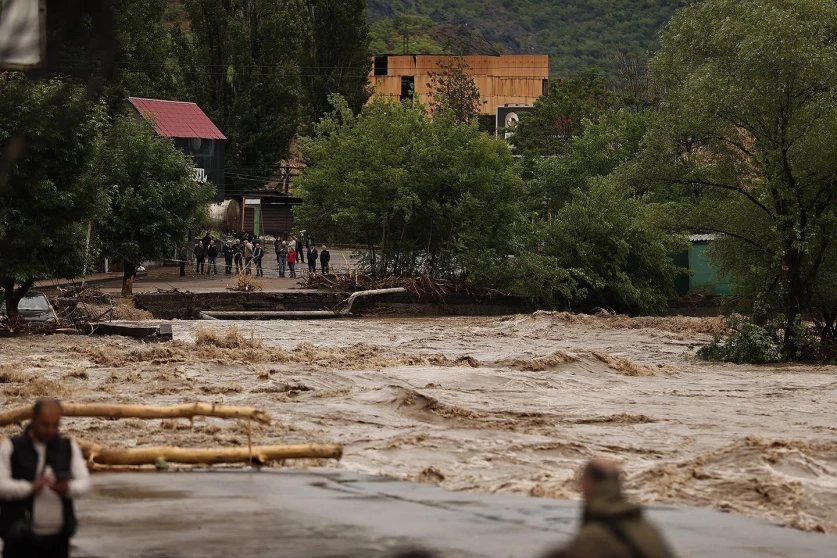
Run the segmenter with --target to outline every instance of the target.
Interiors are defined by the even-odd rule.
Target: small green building
[[[679,297],[691,292],[700,291],[716,295],[727,295],[731,294],[728,278],[720,276],[713,267],[707,253],[710,243],[715,240],[715,235],[707,234],[697,234],[689,236],[691,245],[688,251],[675,254],[673,258],[676,265],[688,269],[690,274],[682,274],[675,279],[675,289]]]

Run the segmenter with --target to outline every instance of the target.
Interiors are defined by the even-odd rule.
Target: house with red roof
[[[226,137],[200,108],[197,103],[129,97],[128,101],[138,113],[152,124],[157,134],[163,137],[172,138],[176,146],[182,151],[193,158],[195,165],[195,180],[199,182],[210,182],[217,187],[216,201],[223,202],[224,198],[225,156],[225,145]]]

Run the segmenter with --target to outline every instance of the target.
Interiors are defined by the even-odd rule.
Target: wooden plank
[[[111,465],[130,466],[156,464],[160,462],[200,465],[204,464],[208,465],[222,463],[248,463],[253,462],[263,464],[278,460],[307,458],[338,459],[342,457],[343,449],[341,445],[332,445],[310,444],[290,446],[263,446],[231,448],[191,448],[169,447],[148,447],[127,449],[121,448],[108,448],[78,438],[77,442],[82,450],[84,456],[89,462],[101,465]]]
[[[149,419],[190,418],[197,416],[209,416],[230,419],[236,419],[249,418],[269,425],[272,419],[262,411],[251,407],[234,407],[205,403],[191,403],[167,407],[134,405],[106,404],[88,404],[62,403],[62,412],[64,416],[71,417],[133,418]],[[32,418],[32,405],[4,410],[0,415],[0,426],[6,426],[12,424],[17,424]]]

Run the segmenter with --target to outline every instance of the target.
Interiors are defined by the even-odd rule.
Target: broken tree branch
[[[249,407],[234,407],[203,403],[192,403],[167,407],[135,405],[105,404],[86,404],[62,403],[63,415],[70,417],[134,418],[147,419],[190,418],[197,416],[208,416],[229,419],[249,418],[265,424],[270,424],[271,420],[267,414],[260,410]],[[0,426],[19,423],[32,418],[32,406],[13,408],[0,413]]]
[[[205,465],[224,463],[252,463],[265,464],[276,460],[310,458],[341,459],[343,450],[342,445],[329,445],[313,444],[282,446],[257,446],[250,448],[201,448],[155,447],[126,449],[118,448],[106,448],[94,443],[82,440],[77,440],[86,459],[93,465],[110,465],[123,466],[154,465],[161,460],[170,463]]]

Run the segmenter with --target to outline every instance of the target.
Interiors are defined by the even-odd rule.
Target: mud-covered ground
[[[0,340],[0,387],[5,405],[22,404],[42,395],[57,395],[73,401],[167,404],[200,401],[260,407],[274,417],[274,425],[254,427],[254,443],[340,442],[345,445],[345,458],[338,464],[312,461],[287,465],[332,467],[434,483],[455,490],[565,498],[577,497],[574,476],[583,460],[595,455],[613,456],[624,465],[629,492],[641,502],[709,506],[781,522],[800,529],[837,532],[837,368],[789,365],[762,367],[711,364],[695,359],[693,350],[723,328],[719,319],[636,319],[540,314],[499,318],[428,318],[236,323],[240,335],[228,335],[231,322],[174,322],[175,343],[150,345],[120,338],[61,336]],[[247,445],[247,425],[216,419],[165,421],[67,419],[65,429],[82,438],[113,446],[177,445],[196,447]]]

